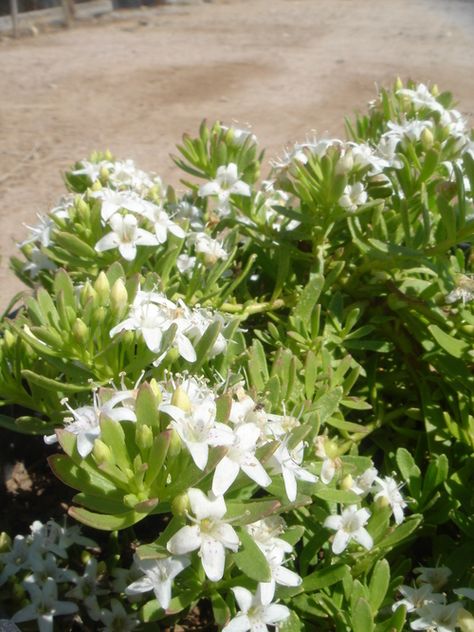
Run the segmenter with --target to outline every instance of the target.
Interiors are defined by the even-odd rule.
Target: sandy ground
[[[14,41],[4,37],[0,41],[0,309],[21,286],[8,269],[8,257],[16,251],[15,242],[27,236],[23,223],[35,223],[35,214],[53,206],[64,190],[60,173],[75,160],[87,156],[92,150],[110,148],[119,158],[133,157],[142,168],[153,170],[175,185],[179,177],[168,156],[184,131],[194,132],[202,118],[250,123],[262,144],[268,147],[267,157],[278,154],[286,142],[303,139],[307,131],[314,129],[319,133],[343,134],[343,116],[362,109],[375,93],[375,85],[389,85],[396,75],[437,84],[456,93],[460,108],[468,117],[474,109],[473,39],[474,3],[463,0],[218,0],[148,9],[83,25],[69,30],[57,30]]]

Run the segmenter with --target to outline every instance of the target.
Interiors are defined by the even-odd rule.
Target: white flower
[[[185,232],[179,225],[172,221],[167,212],[163,210],[163,208],[150,202],[146,202],[144,214],[153,224],[155,233],[158,243],[162,244],[167,241],[168,233],[169,232],[181,239],[185,239]]]
[[[444,111],[444,107],[439,103],[424,84],[420,83],[416,87],[415,89],[401,89],[397,91],[397,95],[401,95],[408,98],[413,104],[416,111],[424,107],[426,107],[433,111],[442,112]]]
[[[185,254],[178,255],[176,262],[176,266],[181,274],[190,277],[195,269],[197,260],[196,257]]]
[[[226,166],[220,166],[217,171],[216,178],[208,182],[200,187],[199,192],[199,197],[218,196],[218,208],[224,213],[230,212],[230,196],[235,194],[248,197],[252,194],[249,185],[243,181],[239,179],[238,170],[236,163],[230,163]]]
[[[135,629],[140,623],[139,619],[133,613],[129,614],[117,599],[111,599],[110,603],[111,609],[102,608],[100,614],[100,621],[103,623],[105,627],[101,628],[101,632],[128,632]]]
[[[97,546],[96,542],[81,535],[79,525],[67,528],[60,525],[53,520],[50,520],[44,524],[37,520],[30,525],[31,536],[30,537],[34,545],[44,553],[51,552],[60,557],[66,559],[68,556],[67,549],[73,544],[79,544],[83,546],[92,547]]]
[[[264,605],[270,604],[275,594],[276,584],[289,587],[301,586],[302,580],[298,574],[283,566],[284,560],[284,553],[279,547],[275,547],[265,552],[265,556],[270,569],[271,577],[269,582],[259,582],[261,600]]]
[[[296,447],[289,451],[285,443],[280,444],[271,457],[270,462],[273,472],[281,472],[283,477],[286,493],[289,501],[292,502],[296,499],[297,493],[297,480],[301,480],[312,483],[317,482],[317,477],[303,468],[301,464],[303,460],[304,448],[304,443],[300,442]]]
[[[224,494],[236,479],[241,470],[254,481],[262,487],[266,487],[271,483],[271,479],[255,455],[256,444],[260,434],[259,428],[254,423],[246,423],[237,427],[234,432],[234,439],[233,443],[229,448],[226,454],[217,465],[214,474],[212,486],[213,493],[217,496]]]
[[[195,240],[195,250],[196,254],[203,254],[206,265],[213,265],[220,259],[226,259],[228,256],[228,252],[223,247],[220,241],[211,237],[207,233],[201,232],[195,234],[194,238]]]
[[[430,632],[454,632],[457,627],[458,617],[463,606],[462,602],[457,602],[450,604],[429,603],[416,611],[419,617],[410,623],[411,630],[430,630]]]
[[[178,203],[176,210],[175,218],[188,220],[190,228],[194,231],[200,232],[204,229],[205,223],[203,219],[203,211],[185,198]]]
[[[207,464],[208,458],[209,446],[222,446],[231,445],[234,440],[234,435],[231,429],[224,424],[216,422],[216,406],[215,399],[211,396],[194,405],[190,402],[189,411],[170,404],[162,404],[159,409],[168,414],[173,420],[171,424],[189,451],[196,465],[200,470],[204,470]]]
[[[388,135],[383,135],[380,140],[377,146],[376,151],[382,162],[383,167],[392,167],[396,169],[401,169],[403,165],[401,159],[397,157],[396,151],[399,143],[400,143],[400,138],[390,134]]]
[[[413,588],[402,584],[397,590],[405,597],[392,605],[392,611],[403,605],[406,606],[407,612],[412,612],[421,608],[429,603],[445,603],[445,596],[441,594],[433,592],[431,585],[427,584],[423,584],[417,588]]]
[[[18,535],[14,538],[12,547],[10,551],[0,554],[0,561],[3,566],[0,576],[0,586],[6,582],[8,578],[20,571],[25,569],[38,568],[42,566],[42,557],[40,548],[22,535]]]
[[[291,553],[293,548],[290,544],[278,536],[284,532],[286,526],[284,520],[279,516],[274,515],[257,521],[246,526],[245,528],[260,549],[265,554],[276,548],[285,553]]]
[[[256,135],[249,130],[240,128],[233,126],[229,126],[221,125],[221,129],[225,131],[231,132],[232,138],[232,143],[237,146],[243,145],[248,138],[253,144],[257,143],[257,139]]]
[[[108,590],[100,587],[97,575],[98,565],[97,559],[92,556],[87,563],[82,576],[76,576],[75,581],[76,586],[67,592],[67,596],[81,601],[86,608],[89,616],[96,622],[100,617],[100,609],[97,596],[107,594]]]
[[[109,220],[112,231],[103,236],[95,245],[96,252],[103,252],[110,249],[118,248],[121,255],[126,261],[133,261],[137,253],[137,246],[141,245],[150,246],[158,245],[158,240],[153,234],[146,230],[138,227],[138,221],[136,217],[130,214],[122,215],[116,212]]]
[[[374,500],[383,499],[391,506],[394,518],[397,525],[401,524],[404,519],[404,514],[403,510],[407,505],[402,496],[399,490],[399,486],[395,480],[391,477],[385,477],[382,479],[377,476],[375,480],[377,492],[374,497]]]
[[[358,495],[363,496],[367,495],[371,491],[373,484],[376,479],[378,475],[378,470],[374,467],[369,467],[359,476],[356,479],[352,484],[349,491],[352,491]]]
[[[237,551],[240,543],[237,535],[232,526],[222,520],[227,510],[223,496],[216,497],[211,493],[208,497],[199,489],[192,488],[187,491],[191,509],[196,518],[193,525],[184,527],[171,537],[167,544],[168,551],[174,555],[184,555],[198,549],[204,570],[208,578],[212,581],[218,581],[223,578],[225,562],[225,549],[227,548],[233,551]]]
[[[150,203],[144,200],[134,192],[128,190],[124,191],[118,191],[107,188],[103,188],[90,194],[90,196],[101,201],[101,216],[103,221],[106,222],[121,209],[144,215],[146,208]]]
[[[240,612],[224,627],[222,632],[267,632],[269,625],[274,626],[289,617],[290,611],[286,606],[279,604],[272,603],[266,605],[262,603],[261,595],[259,588],[254,596],[247,588],[240,587],[234,587],[232,589],[241,612]]]
[[[337,455],[337,447],[331,439],[324,435],[316,437],[314,441],[316,455],[323,459],[323,462],[320,476],[323,483],[328,485],[332,480],[337,470],[342,467],[342,463],[340,459]]]
[[[34,581],[24,581],[24,584],[30,596],[31,603],[15,613],[11,620],[15,623],[36,620],[39,628],[39,632],[53,632],[53,619],[55,616],[68,615],[76,612],[78,608],[76,604],[71,602],[58,600],[58,593],[56,583],[52,578],[48,578],[42,586],[38,586]]]
[[[29,261],[23,266],[23,272],[28,272],[32,279],[36,278],[41,270],[56,270],[57,268],[56,264],[41,250],[38,248],[34,247],[28,254]]]
[[[99,177],[102,169],[108,169],[112,167],[113,163],[104,160],[97,162],[91,162],[84,160],[80,162],[81,167],[70,172],[73,175],[84,175],[88,177],[94,183]]]
[[[171,600],[171,588],[173,579],[187,567],[191,563],[188,557],[169,557],[161,559],[149,560],[138,560],[137,565],[140,570],[144,573],[144,576],[131,584],[124,590],[127,595],[135,595],[153,590],[157,600],[161,607],[165,610],[168,608]]]
[[[461,301],[464,305],[474,299],[474,280],[467,276],[463,275],[459,275],[457,287],[449,293],[446,297],[446,303],[451,304],[456,302]]]
[[[346,548],[350,540],[354,540],[368,550],[372,549],[373,543],[372,537],[364,527],[370,516],[370,512],[366,509],[357,509],[356,505],[352,505],[342,510],[341,515],[332,515],[327,518],[324,523],[324,527],[337,531],[332,545],[332,551],[337,555],[343,552]]]
[[[117,161],[111,164],[109,168],[110,173],[109,180],[115,187],[127,186],[135,190],[140,193],[144,193],[153,186],[157,186],[160,190],[162,186],[160,178],[156,176],[152,177],[145,172],[137,168],[131,158],[123,161]]]
[[[414,572],[418,574],[417,582],[422,583],[429,583],[434,591],[436,591],[443,587],[447,582],[452,572],[447,566],[440,566],[438,567],[420,567],[414,568]]]
[[[123,321],[110,330],[110,336],[112,337],[124,330],[131,331],[139,331],[143,337],[147,346],[154,354],[159,352],[163,336],[173,324],[177,326],[173,341],[182,357],[190,362],[194,362],[196,358],[195,350],[187,335],[193,327],[190,310],[182,302],[177,305],[158,292],[146,292],[139,290],[136,295],[128,317]]]
[[[433,122],[426,120],[415,120],[417,119],[398,124],[390,121],[386,124],[389,129],[384,136],[391,136],[401,140],[417,141],[420,139],[421,135],[425,129],[431,129],[433,126]]]
[[[66,425],[65,430],[77,436],[77,449],[81,457],[84,458],[92,451],[95,439],[99,437],[101,432],[99,420],[99,411],[96,405],[92,406],[83,406],[74,410],[66,404],[73,416],[72,418],[65,418]],[[57,439],[56,435],[44,436],[45,443],[50,444],[55,443]]]
[[[353,185],[347,185],[344,189],[343,195],[339,198],[338,202],[340,206],[350,212],[356,211],[358,207],[366,203],[368,197],[366,192],[362,183],[357,182]]]

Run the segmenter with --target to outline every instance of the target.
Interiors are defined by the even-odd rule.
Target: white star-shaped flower
[[[171,537],[167,544],[168,551],[174,555],[184,555],[198,549],[205,573],[211,581],[218,581],[223,578],[225,562],[225,548],[235,551],[239,549],[239,539],[233,527],[222,519],[227,510],[223,496],[216,497],[211,493],[208,497],[199,489],[192,488],[187,491],[191,510],[195,517],[193,525],[184,527]]]
[[[168,608],[171,600],[171,589],[174,578],[186,568],[190,563],[189,558],[181,556],[179,557],[169,557],[161,559],[147,560],[140,560],[136,563],[139,569],[145,575],[131,584],[125,590],[126,595],[136,595],[153,590],[157,600],[161,607],[165,610]]]
[[[263,603],[261,597],[260,588],[255,595],[245,588],[237,586],[232,589],[239,607],[241,611],[224,627],[222,632],[267,632],[269,626],[274,626],[288,618],[290,614],[290,610],[284,605],[272,603],[268,604]]]
[[[332,552],[338,555],[344,551],[351,540],[354,540],[368,550],[372,548],[374,541],[364,526],[367,522],[370,516],[370,512],[366,509],[358,509],[354,504],[342,510],[342,515],[332,515],[327,518],[324,523],[324,527],[337,531],[332,545]]]
[[[116,212],[109,220],[112,231],[103,236],[95,245],[96,252],[103,252],[111,249],[118,248],[121,256],[128,261],[133,261],[137,253],[137,246],[141,245],[148,246],[155,246],[159,243],[155,235],[144,229],[139,227],[137,218],[130,214],[122,215]]]
[[[393,515],[396,523],[398,525],[402,523],[404,519],[404,509],[407,505],[402,496],[399,490],[399,486],[395,480],[391,477],[384,477],[383,479],[377,476],[375,479],[377,492],[374,497],[374,500],[383,499],[391,506]]]
[[[219,202],[218,206],[220,211],[227,214],[230,210],[230,196],[234,194],[249,197],[251,194],[250,186],[239,178],[237,165],[234,163],[230,163],[226,166],[220,166],[217,171],[216,178],[206,183],[199,188],[199,197],[217,196]]]

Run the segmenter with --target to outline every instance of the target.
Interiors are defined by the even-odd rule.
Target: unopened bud
[[[113,155],[109,149],[107,149],[104,153],[104,158],[106,161],[113,162],[114,160],[114,159]]]
[[[437,84],[433,84],[433,85],[431,89],[431,94],[435,97],[439,96],[440,93],[439,88]]]
[[[171,402],[175,406],[176,406],[185,412],[191,412],[191,402],[188,395],[184,389],[179,385],[175,390],[172,397]]]
[[[108,181],[110,174],[108,169],[104,166],[103,165],[100,169],[99,174],[100,180],[105,183],[106,182]]]
[[[123,280],[120,278],[115,281],[112,287],[110,294],[110,306],[112,311],[116,314],[120,316],[125,312],[128,305],[128,293]]]
[[[171,509],[174,516],[181,517],[185,516],[189,511],[190,506],[188,494],[187,493],[183,493],[176,496],[173,500],[171,504]]]
[[[102,440],[96,439],[94,443],[93,451],[93,455],[96,462],[99,465],[106,463],[112,463],[114,462],[111,450]]]
[[[149,385],[152,392],[155,397],[158,406],[161,403],[162,399],[162,393],[158,383],[155,378],[153,378],[149,381]]]
[[[8,551],[11,549],[12,541],[9,535],[5,532],[1,532],[0,535],[0,553],[3,553]]]
[[[457,620],[457,624],[460,628],[462,632],[474,632],[474,616],[464,608],[461,608],[458,614]]]
[[[99,180],[96,180],[92,185],[90,188],[92,191],[96,192],[102,190],[102,185]]]
[[[342,479],[341,484],[341,489],[347,491],[352,489],[354,482],[353,478],[351,474],[348,474]]]
[[[140,450],[145,451],[149,450],[153,444],[154,438],[152,429],[148,426],[143,424],[136,424],[135,437],[136,443]]]
[[[89,329],[85,323],[79,318],[76,318],[75,322],[73,323],[72,330],[73,335],[75,339],[78,343],[84,343],[88,340],[89,334]]]
[[[420,139],[423,147],[426,151],[432,148],[434,142],[434,138],[432,132],[428,128],[424,128],[420,136]]]
[[[108,305],[110,298],[110,284],[108,279],[105,273],[101,271],[94,283],[94,289],[97,293],[98,299],[100,305]]]
[[[389,499],[385,496],[380,496],[375,502],[376,506],[380,508],[384,508],[389,506],[391,504],[390,503]]]
[[[8,349],[12,349],[15,345],[17,339],[16,337],[10,330],[6,329],[3,333],[5,347]]]
[[[81,562],[85,565],[89,562],[92,557],[92,554],[88,551],[85,549],[83,549],[81,553]]]
[[[99,324],[103,323],[105,319],[107,314],[107,309],[103,306],[99,306],[94,312],[94,319],[97,324]]]
[[[400,77],[397,77],[394,84],[394,91],[396,92],[399,90],[403,89],[403,83]]]
[[[327,457],[331,459],[335,459],[339,454],[339,449],[338,444],[334,441],[330,439],[327,439],[324,446]]]
[[[140,502],[138,497],[134,494],[128,494],[123,497],[123,502],[126,507],[133,509],[138,502]]]
[[[167,454],[170,458],[174,458],[180,454],[182,447],[182,443],[181,439],[176,431],[173,428],[171,431],[171,437],[169,446]]]
[[[79,217],[83,222],[88,223],[90,220],[90,209],[88,204],[81,198],[76,201],[75,206],[76,210]]]
[[[96,302],[97,298],[97,294],[92,285],[87,280],[82,289],[80,294],[81,302],[82,306],[85,306],[87,302],[91,301]]]
[[[336,173],[339,175],[343,175],[351,171],[354,165],[354,161],[352,151],[347,151],[340,158],[336,166]]]

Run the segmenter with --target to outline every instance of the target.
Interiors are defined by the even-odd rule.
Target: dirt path
[[[456,93],[462,111],[468,115],[474,110],[473,40],[471,30],[474,14],[474,3],[460,0],[220,0],[132,12],[129,19],[107,20],[66,31],[46,32],[34,38],[0,41],[0,227],[1,252],[0,273],[0,308],[21,287],[8,269],[8,257],[16,251],[15,242],[27,236],[23,222],[35,223],[35,214],[53,206],[63,191],[61,171],[94,149],[110,148],[118,157],[133,157],[141,167],[160,173],[166,181],[176,183],[176,173],[168,156],[184,131],[194,132],[202,118],[251,123],[262,144],[269,148],[267,156],[276,155],[286,142],[303,138],[309,129],[341,135],[344,115],[361,108],[374,96],[374,84],[389,84],[397,74],[437,84]]]

